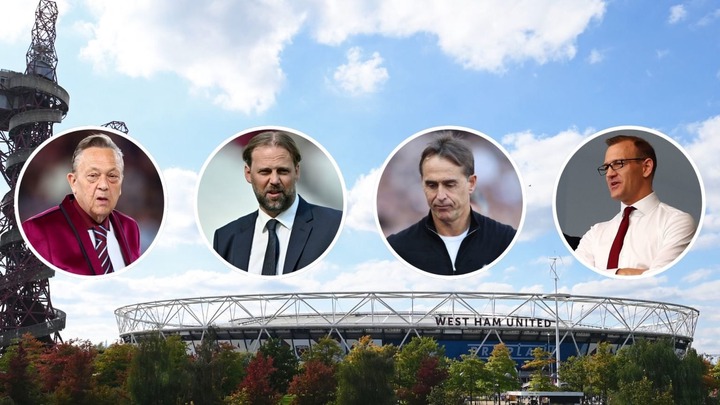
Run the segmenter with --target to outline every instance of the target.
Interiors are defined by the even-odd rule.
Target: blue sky
[[[566,293],[661,300],[693,306],[701,311],[694,346],[701,352],[720,355],[720,306],[717,299],[720,283],[720,136],[720,2],[701,0],[683,2],[578,0],[521,2],[363,1],[302,1],[124,2],[93,0],[61,0],[57,28],[58,80],[71,94],[69,115],[54,131],[117,120],[126,121],[132,137],[142,143],[161,168],[168,191],[168,218],[153,250],[130,271],[105,279],[80,279],[59,274],[51,281],[53,305],[69,313],[64,337],[113,342],[118,337],[113,310],[122,305],[169,298],[293,291],[452,290],[526,292],[552,291],[549,257],[558,257],[559,289]],[[552,216],[553,189],[561,167],[571,152],[594,132],[619,125],[638,125],[657,129],[682,144],[699,169],[705,186],[706,209],[702,232],[693,248],[678,265],[656,277],[621,281],[600,276],[575,261],[557,235]],[[195,223],[195,186],[203,163],[217,146],[240,131],[265,124],[295,128],[320,142],[335,159],[345,179],[349,206],[344,229],[335,247],[322,262],[298,276],[266,281],[229,270],[209,252]],[[497,266],[462,280],[439,280],[404,267],[388,251],[375,226],[372,200],[380,167],[396,146],[418,131],[441,125],[466,126],[491,136],[505,147],[520,169],[528,208],[519,241]],[[22,71],[36,4],[25,0],[0,0],[3,17],[0,33],[1,68]]]

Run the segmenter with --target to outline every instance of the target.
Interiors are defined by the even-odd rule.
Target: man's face
[[[641,199],[651,191],[651,187],[649,181],[652,165],[648,163],[650,159],[643,160],[626,160],[623,167],[617,170],[609,168],[605,176],[606,182],[608,186],[611,198],[618,200],[628,205],[630,205]],[[632,141],[623,141],[607,147],[604,164],[608,164],[616,160],[629,159],[641,157],[638,151]]]
[[[116,206],[118,199],[121,194],[122,177],[121,164],[117,160],[116,155],[111,148],[90,147],[79,154],[76,160],[77,171],[68,174],[67,178],[73,193],[80,207],[94,220],[99,223],[104,221]]]
[[[423,161],[423,172],[422,179],[424,192],[429,206],[434,219],[449,224],[466,220],[470,212],[470,196],[476,185],[476,175],[468,177],[463,174],[461,167],[446,159],[436,156],[432,156]]]
[[[295,186],[300,174],[299,165],[294,165],[290,154],[285,148],[274,146],[260,146],[254,149],[251,156],[252,160],[251,167],[245,166],[245,178],[251,185],[262,210],[272,217],[275,217],[293,204],[296,195]]]

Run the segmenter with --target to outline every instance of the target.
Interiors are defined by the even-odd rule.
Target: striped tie
[[[104,274],[108,274],[113,272],[113,268],[111,260],[110,260],[107,248],[107,237],[108,229],[107,229],[101,225],[96,225],[93,229],[95,237],[95,249],[98,255]]]

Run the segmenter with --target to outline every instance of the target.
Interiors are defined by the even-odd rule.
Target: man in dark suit
[[[30,218],[23,222],[22,226],[28,241],[40,256],[58,268],[78,275],[98,275],[111,273],[124,267],[138,259],[140,255],[140,234],[137,221],[115,209],[121,190],[124,166],[122,152],[106,134],[95,134],[84,138],[77,146],[72,158],[72,172],[66,176],[72,191],[60,204]]]
[[[216,230],[214,235],[213,248],[220,256],[236,267],[254,274],[271,275],[286,274],[300,269],[312,263],[325,253],[337,234],[342,216],[341,211],[308,203],[297,194],[295,186],[300,176],[300,153],[295,143],[287,133],[280,131],[267,131],[254,136],[242,152],[245,163],[245,178],[251,184],[259,205],[259,210],[235,220]]]

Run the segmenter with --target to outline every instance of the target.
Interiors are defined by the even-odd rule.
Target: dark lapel
[[[300,257],[305,247],[313,226],[313,217],[310,205],[298,195],[299,201],[298,207],[293,224],[287,252],[283,269],[283,273],[286,274],[296,270]]]
[[[238,223],[232,239],[232,245],[229,250],[233,255],[230,261],[234,266],[247,271],[249,267],[250,251],[252,246],[255,224],[259,213],[256,211],[242,218]]]
[[[103,274],[101,264],[87,230],[83,225],[84,223],[79,213],[72,203],[74,196],[69,195],[60,203],[60,208],[69,226],[72,230],[78,243],[79,248],[90,270],[90,274]]]

